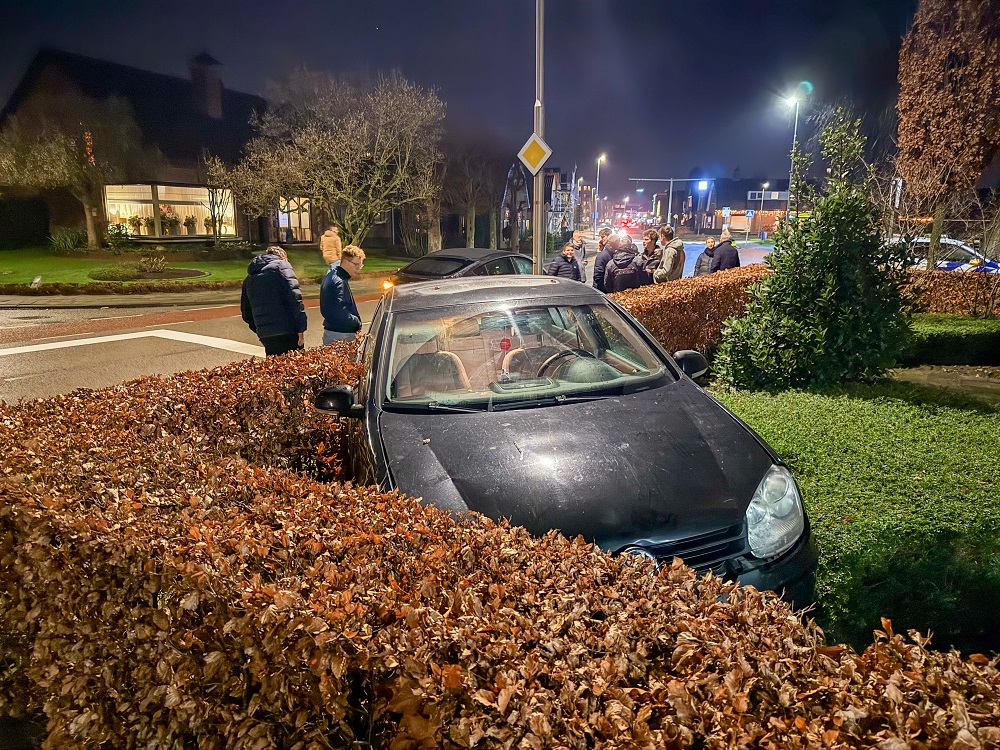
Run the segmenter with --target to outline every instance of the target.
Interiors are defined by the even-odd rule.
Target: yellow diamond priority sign
[[[533,133],[518,153],[518,157],[531,173],[532,175],[536,175],[551,155],[552,151],[549,147],[538,135]]]

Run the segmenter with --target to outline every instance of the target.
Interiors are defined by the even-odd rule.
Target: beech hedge
[[[933,271],[908,271],[909,282],[902,290],[904,297],[909,297],[913,302],[917,311],[929,313],[942,313],[981,317],[1000,314],[1000,274],[981,272]]]
[[[765,264],[756,264],[696,277],[690,277],[613,294],[612,298],[628,310],[670,353],[687,348],[711,353],[720,340],[724,321],[731,316],[740,316],[746,308],[748,288],[766,273]]]
[[[0,701],[0,714],[47,716],[47,746],[201,748],[442,747],[762,747],[978,748],[1000,746],[1000,673],[996,657],[933,652],[918,634],[896,635],[887,621],[864,652],[825,643],[821,630],[772,595],[693,573],[678,562],[660,569],[633,557],[612,558],[590,545],[552,533],[540,538],[474,514],[456,517],[398,494],[305,476],[300,469],[337,475],[344,464],[337,421],[310,414],[309,398],[322,384],[356,378],[348,346],[338,345],[259,362],[247,361],[210,371],[136,381],[125,386],[0,407]]]

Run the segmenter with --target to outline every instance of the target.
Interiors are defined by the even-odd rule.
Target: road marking
[[[0,349],[0,356],[5,356],[95,344],[112,342],[149,337],[153,337],[205,346],[257,357],[264,358],[264,351],[262,347],[222,338],[201,335],[178,331],[160,329],[155,330],[47,343]]]

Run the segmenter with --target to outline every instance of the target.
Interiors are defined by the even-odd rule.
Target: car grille
[[[633,545],[633,549],[638,548],[662,563],[670,563],[674,557],[680,557],[686,565],[700,572],[704,572],[719,566],[727,560],[746,552],[746,537],[743,525],[739,524],[704,534],[685,538],[677,541],[654,544]]]

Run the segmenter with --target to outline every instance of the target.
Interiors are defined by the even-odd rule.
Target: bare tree
[[[448,169],[443,184],[443,199],[446,205],[465,216],[466,242],[469,247],[475,246],[475,220],[478,212],[486,210],[489,214],[491,247],[497,247],[497,219],[506,181],[507,171],[511,156],[510,152],[492,140],[478,140],[454,147],[447,157]]]
[[[243,161],[220,176],[224,184],[233,190],[240,203],[261,216],[273,210],[281,197],[302,196],[310,198],[340,229],[347,242],[359,245],[383,213],[413,204],[424,205],[441,191],[436,169],[442,158],[439,149],[445,106],[433,91],[425,91],[396,73],[384,77],[371,87],[362,89],[324,74],[301,72],[287,82],[271,86],[268,113],[257,121],[259,136],[249,144]]]
[[[899,69],[900,92],[897,107],[899,115],[898,167],[907,184],[907,189],[930,207],[934,217],[927,266],[934,268],[949,196],[973,187],[994,157],[1000,144],[1000,0],[920,0],[912,25],[902,44]]]
[[[102,231],[100,219],[103,185],[151,175],[158,171],[162,158],[158,151],[144,147],[141,134],[127,102],[117,97],[98,100],[74,93],[32,99],[0,130],[0,185],[25,190],[67,189],[81,204],[84,210],[89,248],[100,247]]]

